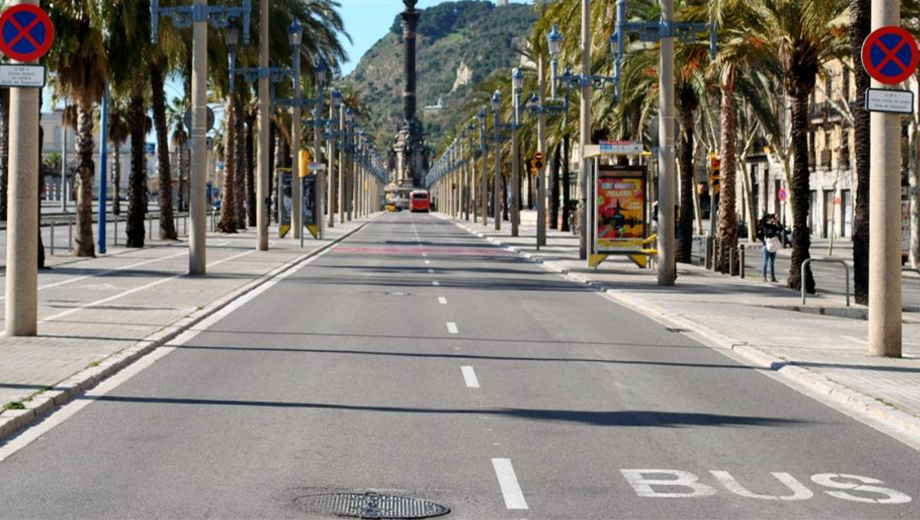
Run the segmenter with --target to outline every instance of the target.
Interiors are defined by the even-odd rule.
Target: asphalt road
[[[920,518],[920,457],[914,449],[630,310],[496,248],[431,215],[387,214],[336,248],[287,277],[133,377],[94,400],[61,423],[0,463],[0,517],[199,518],[317,518],[319,512],[303,510],[303,497],[321,493],[370,490],[432,500],[452,508],[451,518]]]

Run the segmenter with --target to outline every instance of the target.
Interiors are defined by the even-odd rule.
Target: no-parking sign
[[[920,61],[920,53],[915,38],[907,31],[900,27],[889,26],[877,29],[870,34],[865,41],[862,48],[862,60],[864,68],[871,77],[881,83],[888,85],[898,84],[906,80],[914,73]]]
[[[0,16],[0,50],[11,59],[22,62],[28,62],[40,59],[47,53],[51,46],[54,38],[54,32],[53,25],[47,13],[38,6],[27,4],[19,4],[6,9]]]

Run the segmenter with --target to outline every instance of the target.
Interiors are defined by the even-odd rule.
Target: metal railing
[[[801,266],[801,289],[802,305],[806,304],[806,292],[805,273],[812,262],[837,263],[843,265],[845,270],[845,284],[846,306],[850,308],[850,280],[849,267],[845,261],[840,259],[816,258],[809,258],[804,261]]]

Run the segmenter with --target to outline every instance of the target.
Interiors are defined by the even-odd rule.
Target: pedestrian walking
[[[760,238],[763,244],[762,251],[762,273],[764,282],[768,281],[767,275],[769,267],[770,282],[777,282],[775,275],[775,260],[777,252],[781,249],[782,245],[780,240],[780,236],[782,229],[778,222],[777,217],[773,214],[765,216],[762,220]]]

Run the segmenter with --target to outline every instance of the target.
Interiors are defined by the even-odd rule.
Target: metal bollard
[[[72,221],[68,221],[68,250],[71,251],[73,250],[73,223]]]
[[[148,239],[152,240],[153,238],[153,222],[152,215],[148,215]]]
[[[745,264],[746,256],[746,247],[742,244],[740,247],[740,260],[741,258],[740,267],[740,276],[743,280],[746,275],[746,268]]]
[[[729,276],[735,276],[735,248],[730,246],[729,251],[729,263],[728,270]]]
[[[114,220],[114,228],[113,237],[114,245],[118,247],[118,219],[117,216]]]
[[[50,255],[53,256],[55,251],[54,236],[55,232],[54,221],[51,221],[50,226]]]

